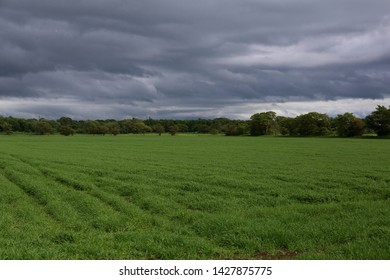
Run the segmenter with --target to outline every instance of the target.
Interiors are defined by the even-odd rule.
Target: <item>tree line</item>
[[[68,117],[62,117],[56,120],[51,120],[42,118],[36,119],[29,119],[10,117],[0,117],[0,131],[4,134],[11,134],[15,132],[33,133],[42,135],[59,133],[66,136],[72,135],[76,133],[83,134],[103,135],[108,134],[116,135],[121,134],[135,134],[156,133],[160,135],[165,132],[173,135],[180,133],[224,134],[227,136],[250,135],[254,136],[267,135],[308,136],[326,136],[335,135],[345,137],[361,136],[366,133],[375,133],[379,136],[390,136],[390,108],[378,105],[374,111],[363,119],[357,117],[351,113],[340,114],[335,117],[331,117],[326,114],[312,112],[294,117],[277,116],[273,111],[264,112],[253,114],[249,120],[233,120],[225,118],[186,120],[160,119],[151,119],[143,120],[134,118],[122,120],[109,119],[103,120],[74,120]]]

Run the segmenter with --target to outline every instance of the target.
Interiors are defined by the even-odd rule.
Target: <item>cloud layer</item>
[[[93,0],[59,2],[47,0],[0,0],[0,114],[30,117],[43,116],[53,118],[66,115],[76,118],[123,118],[127,117],[182,118],[215,117],[247,118],[252,113],[266,108],[290,115],[321,109],[329,113],[338,113],[338,109],[362,114],[372,111],[376,104],[389,102],[390,93],[390,2],[386,0],[332,0],[326,1],[300,0],[200,0],[196,1],[166,0],[157,1]],[[319,101],[330,106],[318,107]]]

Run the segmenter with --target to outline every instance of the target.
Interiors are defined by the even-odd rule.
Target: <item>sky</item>
[[[272,110],[282,116],[294,116],[313,111],[335,115],[350,111],[361,117],[373,111],[377,105],[390,106],[390,0],[384,0],[132,0],[0,0],[0,115],[30,118],[44,117],[54,119],[64,116],[80,119],[170,118],[183,119],[226,117],[234,119],[247,119],[254,113]]]

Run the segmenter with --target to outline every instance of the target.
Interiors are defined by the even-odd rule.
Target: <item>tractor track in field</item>
[[[139,203],[131,202],[127,200],[119,194],[115,194],[115,199],[120,201],[121,206],[116,205],[114,202],[110,202],[106,195],[113,195],[108,192],[101,190],[97,186],[93,185],[93,187],[89,189],[84,190],[80,190],[64,182],[63,178],[56,177],[55,171],[48,172],[45,170],[33,165],[32,163],[26,160],[13,155],[14,158],[28,165],[36,170],[43,176],[46,178],[49,178],[65,188],[71,188],[75,191],[83,193],[88,195],[98,200],[105,205],[114,211],[121,215],[130,215],[130,217],[134,217],[134,212],[131,206],[136,207],[140,211],[148,215],[149,219],[140,222],[152,223],[153,225],[155,219],[162,219],[166,221],[171,221],[176,219],[173,217],[164,217],[159,214],[156,215],[155,211]],[[187,226],[185,230],[193,232],[193,236],[197,236],[196,232],[193,228]],[[206,236],[199,236],[197,237],[205,241],[210,242]],[[113,180],[120,182],[124,181],[117,179]],[[218,244],[213,243],[213,247]],[[90,192],[97,192],[94,194]]]
[[[15,159],[29,166],[40,173],[44,178],[47,178],[55,182],[59,185],[67,189],[72,189],[73,191],[82,193],[83,195],[87,195],[97,200],[113,211],[120,215],[126,215],[130,218],[137,216],[136,212],[140,211],[148,215],[150,219],[140,220],[141,223],[154,223],[151,221],[156,218],[154,213],[150,209],[146,209],[140,205],[136,203],[131,202],[127,200],[123,197],[118,194],[115,194],[115,200],[119,200],[120,205],[117,205],[114,201],[110,201],[111,199],[105,197],[108,195],[113,195],[94,186],[88,189],[82,190],[70,185],[65,182],[63,178],[57,177],[54,171],[47,172],[47,170],[42,169],[34,165],[30,162],[28,160],[22,159],[14,155],[10,155]],[[44,209],[44,205],[41,205]],[[132,209],[133,206],[136,209]],[[90,192],[95,192],[94,194]]]
[[[37,171],[44,177],[52,180],[58,184],[59,185],[65,187],[63,188],[71,189],[75,191],[81,192],[84,194],[94,198],[98,200],[102,203],[104,204],[115,212],[122,214],[124,213],[118,209],[111,203],[104,199],[100,196],[92,194],[89,192],[93,189],[88,190],[88,189],[83,190],[83,189],[73,185],[73,184],[68,183],[64,182],[67,181],[62,178],[54,176],[56,175],[51,174],[40,168],[35,166],[30,162],[24,159],[18,157],[14,155],[10,155],[14,158],[22,162],[27,165],[28,165]],[[94,191],[105,193],[105,192],[94,187]]]
[[[36,192],[32,189],[30,189],[23,184],[17,180],[5,170],[5,167],[0,165],[0,175],[1,175],[12,184],[22,191],[26,196],[32,200],[39,209],[41,209],[42,213],[48,217],[51,220],[56,223],[61,223],[61,221],[56,218],[54,214],[49,211],[48,211],[46,206],[47,204],[48,203],[38,196]]]
[[[57,177],[54,171],[47,172],[47,170],[39,169],[46,178],[49,178],[65,188],[69,189],[70,188],[75,191],[84,194],[82,195],[87,195],[97,200],[115,212],[122,215],[125,214],[133,214],[130,209],[127,209],[129,202],[122,198],[118,195],[115,195],[115,199],[119,199],[122,204],[122,207],[117,205],[109,198],[107,198],[107,195],[112,196],[110,193],[100,189],[96,185],[91,185],[87,188],[83,189],[74,185],[67,180],[62,177]]]

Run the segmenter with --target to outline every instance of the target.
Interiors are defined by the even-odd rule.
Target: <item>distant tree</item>
[[[143,134],[148,132],[152,132],[152,128],[144,123],[142,120],[136,119],[128,119],[120,122],[121,129],[121,133],[126,133]]]
[[[363,135],[366,130],[366,124],[363,120],[359,118],[355,118],[352,122],[351,127],[351,134],[355,136],[359,136]]]
[[[84,123],[84,129],[87,134],[98,134],[99,127],[99,123],[97,121],[93,121],[89,120]]]
[[[351,113],[344,113],[343,115],[339,114],[334,120],[334,121],[336,128],[337,135],[345,137],[361,136],[364,132],[365,127],[365,123],[360,119],[356,117]]]
[[[369,115],[366,118],[367,127],[373,130],[377,133],[378,136],[386,136],[390,135],[390,105],[388,109],[384,106],[378,105],[375,111],[374,111]]]
[[[46,134],[58,132],[64,135],[70,135],[73,133],[83,133],[104,135],[108,133],[115,135],[119,133],[142,133],[155,132],[161,135],[165,130],[173,135],[179,132],[202,133],[209,133],[213,134],[222,133],[229,136],[236,135],[242,135],[250,133],[252,135],[276,135],[274,134],[305,136],[312,136],[331,135],[335,134],[343,136],[351,136],[362,135],[363,131],[376,132],[379,136],[390,135],[390,107],[378,106],[375,111],[370,114],[363,120],[356,117],[350,113],[341,114],[334,118],[331,118],[325,114],[312,112],[298,116],[294,118],[278,116],[272,111],[255,114],[251,116],[250,120],[245,121],[237,120],[232,120],[225,118],[181,120],[165,119],[155,120],[150,118],[144,121],[139,119],[127,119],[118,121],[114,119],[77,121],[67,117],[62,117],[57,120],[39,119],[22,119],[11,117],[4,117],[0,116],[0,131],[8,134],[16,131],[25,132],[32,132],[38,134]]]
[[[217,135],[220,131],[216,128],[212,127],[211,129],[210,127],[209,133],[213,135]]]
[[[139,134],[141,133],[142,134],[150,132],[152,132],[152,128],[146,125],[141,121],[135,121],[133,124],[132,129],[132,133]]]
[[[213,122],[209,129],[209,133],[214,135],[223,132],[224,125],[218,123],[213,121]]]
[[[168,132],[169,132],[169,128],[173,125],[175,124],[173,120],[169,120],[165,119],[164,120],[160,120],[161,125],[163,126],[165,131]]]
[[[37,133],[36,129],[38,121],[39,120],[33,119],[27,119],[24,125],[25,126],[25,130],[24,131],[26,132]]]
[[[153,119],[149,117],[148,119],[143,121],[145,124],[146,125],[153,128],[154,125],[160,124],[162,123],[158,120]]]
[[[24,132],[32,132],[31,128],[29,124],[29,120],[23,119],[18,119],[19,126],[19,130],[17,131]]]
[[[165,132],[165,131],[164,127],[160,124],[158,124],[160,123],[156,124],[152,126],[153,132],[155,132],[159,134],[160,137],[161,135],[161,134]]]
[[[5,118],[4,120],[10,127],[11,131],[10,131],[11,133],[15,131],[20,131],[21,129],[19,121],[20,119],[15,118],[10,116],[10,117]]]
[[[210,126],[206,124],[202,124],[204,123],[200,124],[196,126],[195,127],[196,132],[199,133],[209,133],[210,129]]]
[[[75,131],[75,130],[68,126],[64,125],[63,125],[59,128],[59,132],[60,134],[65,136],[74,135]]]
[[[44,119],[41,119],[35,123],[34,128],[34,132],[37,134],[43,135],[46,134],[52,134],[54,133],[54,129],[53,128],[49,121],[48,121]]]
[[[7,134],[7,135],[11,135],[13,132],[13,130],[12,125],[5,121],[3,121],[0,126],[3,132]]]
[[[258,113],[251,116],[250,120],[250,133],[252,136],[267,135],[271,135],[276,134],[277,130],[276,113],[272,111],[267,111],[269,112]]]
[[[103,136],[107,133],[109,132],[109,131],[108,127],[104,124],[98,124],[96,128],[97,130],[96,129],[96,134],[100,135],[104,135]]]
[[[188,125],[187,125],[184,123],[175,124],[178,126],[178,132],[188,132]]]
[[[221,132],[224,132],[224,130],[227,126],[228,125],[235,122],[227,118],[217,118],[212,121],[213,123],[212,128],[216,128],[217,129]]]
[[[294,118],[281,116],[277,116],[276,119],[277,124],[278,122],[278,126],[280,134],[285,135],[293,135],[297,134],[295,133]]]
[[[106,124],[106,125],[108,132],[115,136],[119,134],[120,132],[120,128],[118,123],[114,121],[112,121]]]
[[[65,116],[61,117],[56,121],[58,122],[60,126],[67,126],[73,129],[76,129],[77,127],[77,122],[72,119],[68,117],[63,117]]]
[[[236,124],[230,124],[226,126],[225,133],[226,136],[236,136],[240,135],[238,125]]]
[[[192,120],[188,121],[188,130],[189,132],[204,133],[209,133],[210,128],[212,124],[212,122],[211,120],[203,119],[199,119],[195,120]],[[177,120],[176,123],[177,125]]]
[[[56,121],[54,120],[48,120],[48,122],[53,129],[53,132],[52,133],[58,132],[61,125]]]
[[[295,117],[293,124],[294,128],[294,132],[298,135],[303,136],[320,136],[329,135],[331,132],[331,119],[325,114],[314,112],[309,113],[305,114]]]
[[[172,125],[169,129],[170,134],[173,136],[175,136],[178,131],[179,131],[179,127],[176,125]]]
[[[125,119],[127,120],[122,120],[118,122],[118,123],[120,127],[120,133],[122,134],[126,134],[131,133],[131,124],[132,124],[130,119]]]
[[[237,122],[233,122],[227,125],[224,130],[225,130],[225,135],[228,136],[237,136],[247,134],[249,130],[247,122],[243,121],[235,121]]]

